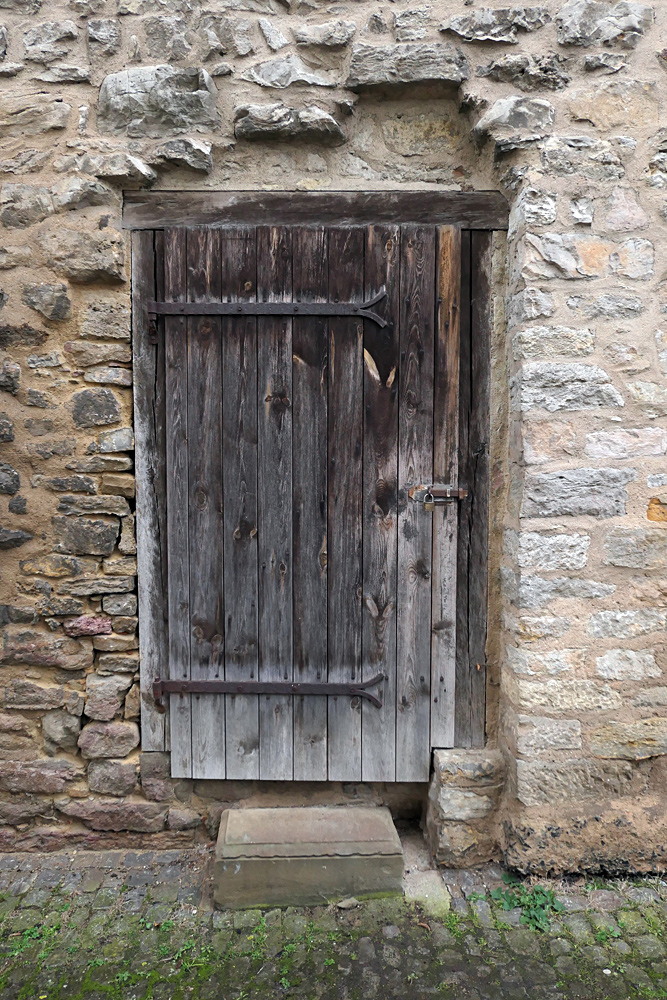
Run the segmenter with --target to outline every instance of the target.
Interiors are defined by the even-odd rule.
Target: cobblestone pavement
[[[444,997],[454,1000],[667,997],[667,965],[664,934],[667,917],[667,883],[656,878],[618,882],[505,883],[500,868],[444,873],[452,897],[450,911],[436,918],[421,906],[390,898],[307,910],[214,912],[209,896],[211,851],[200,848],[188,851],[138,852],[122,851],[0,855],[0,996],[5,1000],[75,1000],[206,998],[225,1000],[283,997],[329,998]],[[526,922],[547,923],[547,930],[533,930]],[[524,907],[511,906],[520,897]]]

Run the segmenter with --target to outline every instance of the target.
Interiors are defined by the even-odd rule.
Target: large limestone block
[[[345,136],[337,121],[329,114],[315,105],[311,105],[301,109],[289,107],[279,102],[274,104],[241,106],[235,110],[235,137],[256,141],[269,140],[289,141],[295,139],[309,140],[332,145],[339,145],[345,141]]]
[[[667,630],[667,612],[652,608],[625,611],[611,610],[598,612],[591,616],[586,627],[587,634],[595,638],[629,639],[657,632],[663,632]]]
[[[625,514],[625,507],[627,500],[627,483],[637,478],[634,469],[606,469],[578,468],[554,473],[536,473],[526,477],[521,517],[552,517],[562,515],[577,515],[586,514],[599,517],[611,517]]]
[[[594,365],[536,362],[525,364],[510,382],[512,407],[524,411],[539,408],[552,412],[563,410],[583,410],[601,407],[620,407],[624,405],[623,397],[611,383],[610,376],[602,369]]]
[[[456,88],[468,77],[467,61],[459,49],[443,43],[401,43],[389,46],[376,46],[365,43],[358,43],[353,46],[350,68],[346,86],[354,90],[377,87],[388,88],[412,84],[437,84]]]
[[[663,570],[667,569],[667,533],[662,529],[635,529],[618,527],[612,530],[605,539],[604,546],[605,564],[634,569]]]
[[[216,106],[217,90],[210,76],[204,69],[190,68],[176,68],[166,65],[138,66],[105,77],[100,88],[98,107],[98,126],[102,132],[140,136],[146,135],[160,137],[171,132],[180,132],[196,126],[217,127],[220,119]]]
[[[516,762],[516,775],[517,797],[525,806],[552,804],[566,800],[591,800],[606,801],[610,796],[631,795],[640,792],[642,781],[641,776],[636,776],[631,765],[627,762],[612,763],[608,764],[584,759],[570,759],[556,763],[520,760]]]

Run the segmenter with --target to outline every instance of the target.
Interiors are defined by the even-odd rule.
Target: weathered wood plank
[[[472,746],[471,723],[471,678],[468,646],[469,640],[469,615],[468,600],[470,548],[473,504],[472,487],[473,470],[470,458],[470,423],[473,398],[471,380],[471,233],[463,230],[461,240],[461,309],[459,417],[459,484],[468,488],[470,495],[459,504],[459,523],[457,547],[457,622],[456,626],[457,652],[455,687],[455,747],[468,747]]]
[[[492,237],[490,233],[472,232],[471,237],[472,311],[471,334],[471,362],[474,405],[471,414],[469,446],[473,466],[470,486],[472,493],[472,528],[470,552],[469,599],[469,631],[468,644],[471,679],[471,717],[470,730],[472,746],[483,746],[485,741],[486,685],[486,654],[488,587],[488,548],[490,471],[489,467],[490,433],[490,344],[492,320],[491,276],[492,272]]]
[[[166,745],[165,723],[166,715],[157,711],[152,696],[152,682],[157,677],[166,677],[168,669],[167,585],[166,564],[166,512],[164,396],[164,337],[157,346],[149,341],[146,303],[155,293],[156,252],[153,232],[132,233],[132,318],[137,547],[140,660],[142,750],[147,751],[163,751]],[[165,268],[161,254],[158,266]]]
[[[382,313],[389,325],[383,329],[367,319],[364,324],[363,533],[363,605],[362,668],[364,680],[382,671],[387,678],[378,690],[384,706],[380,709],[366,702],[362,703],[362,779],[366,781],[395,781],[396,701],[396,593],[397,577],[398,473],[397,436],[398,432],[399,344],[400,231],[398,226],[372,226],[367,229],[365,257],[365,299],[372,297],[385,286],[388,298],[382,305]]]
[[[225,646],[225,680],[257,680],[258,668],[257,538],[257,322],[254,317],[226,318],[222,320],[223,384],[223,460]],[[257,695],[226,696],[226,769],[228,778],[259,778],[259,716]],[[221,233],[222,297],[228,301],[254,300],[256,296],[256,236],[254,228],[241,228]]]
[[[361,677],[362,504],[363,400],[363,324],[353,317],[335,317],[329,321],[328,473],[328,681],[350,681]],[[328,707],[328,780],[352,781],[361,779],[361,707],[358,699],[330,697]],[[364,288],[364,230],[359,228],[329,230],[329,298],[333,301],[362,301]]]
[[[401,317],[400,340],[401,357],[399,419],[399,491],[397,649],[397,719],[396,778],[402,781],[428,781],[430,762],[430,686],[432,523],[431,515],[408,499],[408,489],[414,484],[432,482],[433,460],[434,285],[435,279],[435,230],[431,227],[401,226]]]
[[[192,679],[211,680],[224,677],[222,438],[222,394],[221,319],[214,317],[188,317],[188,431],[190,592],[190,659]],[[192,698],[192,765],[194,778],[225,778],[225,696],[194,694]],[[187,301],[221,300],[220,231],[207,228],[187,230]]]
[[[427,225],[448,224],[484,230],[507,229],[509,210],[508,204],[500,192],[442,192],[428,191],[329,192],[205,191],[147,191],[126,192],[124,196],[123,221],[124,228],[145,228],[152,229],[175,225],[297,225],[301,224],[340,225],[419,223]]]
[[[294,443],[292,461],[293,497],[294,670],[294,681],[314,682],[327,680],[327,405],[328,383],[328,321],[324,316],[293,319],[292,414]],[[294,780],[321,780],[327,779],[327,697],[309,696],[294,698]],[[295,301],[326,301],[328,294],[328,238],[326,228],[293,230],[293,292]]]
[[[185,319],[176,317],[165,317],[165,358],[167,413],[166,451],[167,459],[168,606],[169,610],[169,670],[171,679],[190,679],[190,612],[188,504],[188,425],[187,418],[188,386],[187,345]],[[173,777],[192,777],[191,714],[191,695],[170,695],[171,768]],[[186,289],[186,234],[184,229],[167,229],[164,239],[165,299],[172,301],[184,301]]]
[[[440,227],[437,233],[437,313],[434,378],[434,460],[433,477],[435,481],[458,485],[459,357],[460,322],[461,247],[460,229],[452,227]],[[456,548],[458,532],[458,514],[457,503],[434,508],[432,515],[433,529],[431,676],[431,746],[436,747],[451,747],[454,740],[454,710],[456,663]]]
[[[292,539],[292,320],[287,317],[262,317],[257,319],[258,397],[258,522],[259,612],[259,677],[262,681],[291,680],[293,663]],[[260,749],[260,779],[291,780],[293,775],[293,697],[264,695],[259,700]],[[261,301],[292,301],[292,238],[290,229],[277,227],[257,229],[257,298]]]

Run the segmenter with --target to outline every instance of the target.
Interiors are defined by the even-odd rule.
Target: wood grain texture
[[[257,318],[258,453],[259,680],[291,680],[293,663],[292,536],[292,319],[285,317],[262,316]],[[293,700],[292,696],[261,695],[259,701],[260,751],[260,779],[291,780],[293,775]],[[292,233],[284,227],[262,227],[257,230],[257,297],[259,301],[292,301]]]
[[[434,456],[433,477],[436,482],[458,485],[459,362],[461,271],[461,231],[454,227],[440,227],[437,232],[437,317],[435,341],[434,402]],[[436,747],[451,747],[454,741],[454,710],[456,667],[456,577],[458,521],[458,504],[447,504],[433,510],[431,680],[431,746]]]
[[[225,680],[250,680],[258,677],[257,456],[257,321],[255,317],[224,318],[222,324],[223,383],[223,458],[225,643]],[[226,770],[228,778],[259,778],[259,720],[258,697],[253,695],[227,695],[226,700]],[[227,301],[254,300],[256,296],[256,232],[247,227],[221,233],[222,297]]]
[[[362,668],[363,680],[384,672],[386,679],[378,691],[383,703],[380,709],[362,702],[362,778],[366,781],[395,781],[396,701],[396,639],[398,487],[398,450],[400,231],[398,226],[372,226],[367,229],[365,259],[365,299],[371,298],[384,287],[388,297],[382,305],[382,314],[389,324],[384,329],[368,319],[364,324],[363,518]]]
[[[473,498],[471,542],[470,546],[468,651],[471,677],[470,716],[470,735],[472,747],[483,746],[485,741],[486,688],[486,651],[488,596],[488,551],[490,475],[489,462],[490,438],[490,352],[492,317],[491,277],[492,273],[492,234],[483,232],[473,232],[471,236],[472,314],[471,321],[471,366],[473,397],[468,448],[472,463],[470,486]]]
[[[164,337],[159,338],[158,344],[152,344],[149,338],[146,303],[156,292],[156,252],[153,232],[132,233],[132,321],[136,502],[137,547],[140,660],[141,715],[142,751],[163,751],[166,747],[165,714],[157,711],[152,697],[152,683],[155,678],[168,676],[168,661],[166,542],[165,424],[164,397]],[[163,271],[164,263],[160,252],[159,265]]]
[[[459,523],[457,549],[457,622],[456,627],[457,649],[455,688],[455,727],[454,742],[457,747],[472,747],[471,716],[471,680],[469,650],[469,567],[471,538],[473,527],[473,505],[472,484],[474,470],[470,458],[470,422],[474,398],[471,362],[471,233],[463,230],[461,240],[461,311],[459,415],[459,483],[469,489],[469,495],[459,505]]]
[[[401,296],[400,341],[401,361],[399,411],[399,511],[398,546],[396,778],[402,781],[428,781],[430,765],[430,686],[432,523],[430,513],[408,499],[408,490],[413,484],[433,482],[433,416],[435,233],[432,227],[401,226]]]
[[[484,230],[507,230],[509,211],[508,203],[500,192],[441,192],[432,190],[425,191],[328,192],[206,191],[131,191],[124,194],[123,223],[124,228],[156,228],[179,225],[345,225],[415,223],[427,225],[448,224]]]
[[[293,481],[294,675],[295,681],[327,681],[327,407],[328,385],[328,320],[324,316],[293,319],[293,363],[292,367],[293,429],[292,475]],[[327,696],[309,696],[294,698],[294,780],[327,780]],[[324,227],[293,230],[293,292],[295,301],[326,301],[328,296],[328,234]]]
[[[188,429],[190,600],[190,659],[192,679],[212,680],[224,677],[223,539],[222,396],[221,320],[215,317],[188,317]],[[194,778],[223,778],[225,774],[225,699],[223,695],[194,695],[192,699],[192,766]],[[209,228],[196,228],[187,230],[187,301],[221,300],[220,232]]]
[[[183,318],[165,316],[165,346],[166,414],[168,573],[169,641],[169,673],[171,679],[190,679],[190,606],[188,492],[188,373],[186,323]],[[192,752],[191,695],[170,695],[171,766],[173,777],[192,777]],[[186,291],[186,230],[172,228],[164,233],[165,300],[184,301]]]
[[[363,324],[353,317],[336,317],[329,320],[328,474],[328,680],[333,681],[351,681],[361,677],[362,509],[363,365]],[[354,781],[361,779],[361,707],[357,698],[329,697],[328,712],[328,780]],[[362,301],[364,288],[364,230],[359,228],[329,230],[329,298],[333,301]]]

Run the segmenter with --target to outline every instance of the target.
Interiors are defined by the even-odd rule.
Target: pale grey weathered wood
[[[171,679],[190,679],[190,604],[189,581],[187,385],[188,372],[186,327],[184,318],[165,317],[165,369],[167,429],[166,438],[167,477],[168,581],[169,632],[169,674]],[[191,695],[170,695],[171,772],[173,777],[192,777],[191,717]],[[164,245],[165,299],[172,301],[184,300],[186,288],[186,238],[184,229],[170,229],[165,232]]]
[[[293,439],[299,445],[293,448],[293,576],[294,598],[294,680],[305,682],[327,681],[327,406],[328,384],[328,321],[324,316],[293,319],[293,365],[292,369]],[[294,698],[294,780],[327,780],[327,696],[309,696]],[[328,235],[325,227],[293,230],[293,290],[295,301],[326,301],[328,294]]]
[[[292,558],[292,320],[287,317],[262,317],[257,319],[258,452],[259,680],[292,680],[293,653]],[[293,775],[293,697],[284,695],[261,695],[259,701],[260,743],[260,778],[267,780],[291,780]],[[290,229],[275,227],[257,229],[257,298],[262,301],[290,301],[292,297],[292,238]]]
[[[222,475],[222,378],[220,317],[188,317],[188,423],[190,598],[190,667],[192,680],[224,678],[223,542]],[[191,707],[192,725],[192,769],[194,778],[225,778],[225,695],[192,695]],[[207,228],[187,230],[187,301],[220,300],[220,231]]]
[[[223,378],[224,552],[225,648],[225,680],[254,680],[258,676],[257,530],[257,321],[255,317],[224,318],[222,322]],[[228,778],[259,778],[259,726],[258,697],[254,695],[227,695],[226,700],[226,770]],[[256,296],[256,233],[251,227],[221,233],[222,296],[226,301],[254,300]]]
[[[319,192],[233,191],[131,191],[124,194],[123,223],[124,228],[158,228],[177,225],[346,225],[416,223],[427,225],[448,224],[483,230],[502,230],[508,227],[509,206],[499,191],[475,192],[438,191],[432,189],[423,191]]]
[[[365,267],[365,299],[371,298],[384,286],[388,296],[381,305],[382,315],[389,325],[383,329],[368,319],[364,324],[363,530],[362,663],[364,681],[382,671],[386,678],[378,691],[383,703],[380,709],[366,702],[362,702],[362,778],[366,781],[395,781],[396,653],[397,520],[397,457],[399,362],[399,339],[400,231],[398,226],[370,226],[366,234]]]
[[[400,781],[428,781],[430,762],[430,668],[432,525],[430,514],[408,499],[408,490],[414,484],[432,482],[433,442],[434,285],[435,271],[435,236],[433,227],[401,226],[401,322],[400,337],[401,359],[399,417],[399,511],[398,544],[396,778]]]
[[[362,548],[363,322],[353,317],[335,317],[329,321],[328,474],[328,680],[333,681],[352,681],[361,677],[361,627]],[[357,698],[329,697],[328,714],[328,780],[352,781],[361,779],[361,707]],[[363,268],[365,232],[360,228],[329,230],[329,298],[333,301],[362,301],[364,287]]]
[[[461,243],[460,230],[453,227],[440,227],[437,232],[437,293],[438,305],[435,338],[434,449],[433,479],[437,482],[458,485],[459,355],[460,329]],[[457,503],[434,508],[432,513],[433,531],[432,575],[431,704],[431,746],[436,747],[450,747],[454,745],[454,710],[456,667],[456,585],[458,518]]]
[[[149,342],[146,303],[155,293],[155,254],[153,232],[132,233],[132,324],[136,500],[136,516],[139,618],[141,710],[142,751],[163,751],[166,745],[165,723],[166,715],[157,711],[152,697],[152,683],[156,677],[166,677],[168,673],[166,555],[164,420],[164,357],[160,346]]]

